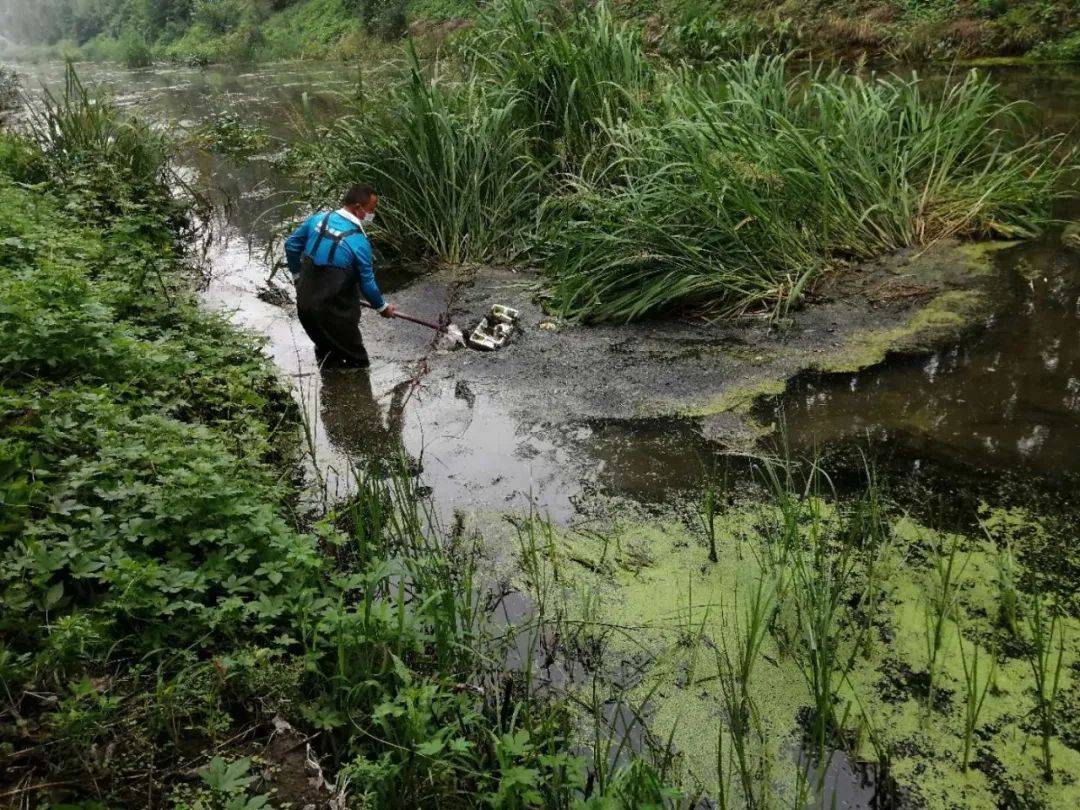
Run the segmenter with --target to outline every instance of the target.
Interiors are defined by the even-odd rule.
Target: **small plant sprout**
[[[698,506],[698,516],[707,540],[709,549],[709,560],[713,563],[718,562],[718,557],[716,543],[716,522],[718,496],[715,488],[711,482],[707,482],[704,488]]]
[[[1055,731],[1065,647],[1065,626],[1057,610],[1045,604],[1042,596],[1036,595],[1031,601],[1027,622],[1029,634],[1029,663],[1033,674],[1035,697],[1035,713],[1041,739],[1044,779],[1049,783],[1053,782],[1051,740]]]
[[[770,807],[772,792],[772,763],[766,745],[765,733],[750,691],[752,674],[776,608],[776,581],[770,578],[758,577],[752,586],[749,598],[741,603],[736,592],[735,611],[738,623],[732,640],[725,634],[716,650],[717,669],[723,704],[731,740],[730,748],[725,759],[722,728],[718,737],[717,774],[721,789],[719,800],[721,807],[729,806],[731,782],[736,774],[745,807]]]
[[[960,556],[960,538],[954,535],[948,540],[945,549],[935,543],[931,551],[933,555],[933,566],[927,591],[924,629],[927,660],[928,689],[926,706],[928,714],[933,709],[936,684],[943,652],[947,643],[946,628],[949,622],[957,620],[960,581],[970,559],[970,555]]]
[[[999,623],[1014,636],[1018,634],[1019,606],[1019,595],[1016,583],[1016,563],[1011,544],[1007,544],[997,552],[997,581],[999,597]]]
[[[965,696],[964,717],[964,743],[961,763],[961,767],[964,772],[968,770],[974,734],[986,698],[996,674],[997,658],[991,654],[989,669],[984,678],[980,673],[980,649],[977,643],[972,644],[972,654],[969,660],[966,652],[962,633],[958,627],[957,633],[964,676],[964,692]]]

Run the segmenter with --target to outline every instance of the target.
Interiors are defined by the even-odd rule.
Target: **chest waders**
[[[333,266],[333,260],[340,244],[346,238],[364,231],[359,227],[337,234],[331,233],[328,228],[329,214],[320,223],[317,237],[310,253],[305,252],[301,261],[301,271],[296,286],[297,311],[302,326],[315,345],[318,357],[330,355],[351,365],[367,366],[369,361],[359,328],[361,310],[359,283],[354,269]],[[332,241],[326,265],[316,265],[312,257],[316,255],[324,238]]]

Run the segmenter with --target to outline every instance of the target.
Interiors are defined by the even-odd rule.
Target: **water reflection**
[[[810,378],[801,382],[767,414],[772,418],[786,417],[788,435],[796,447],[855,440],[867,435],[895,444],[908,453],[1000,468],[1023,467],[1045,474],[1080,472],[1080,256],[1080,252],[1063,248],[1055,232],[1039,242],[1012,249],[998,257],[1006,281],[994,294],[1001,308],[975,336],[925,358],[908,359],[846,378]],[[1074,205],[1065,215],[1080,216]]]
[[[402,437],[405,398],[409,389],[409,381],[404,381],[394,386],[386,412],[373,391],[369,369],[335,367],[324,365],[320,369],[320,415],[325,432],[331,442],[348,454],[356,456],[385,456],[393,453]]]

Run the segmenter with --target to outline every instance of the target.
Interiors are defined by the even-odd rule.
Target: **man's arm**
[[[309,238],[311,217],[302,223],[285,241],[285,249],[286,259],[290,273],[295,281],[299,276],[301,269],[301,260],[303,252]]]
[[[357,238],[349,240],[353,254],[361,292],[374,309],[382,313],[387,310],[389,306],[383,297],[376,282],[373,267],[372,253],[370,245],[366,238]]]

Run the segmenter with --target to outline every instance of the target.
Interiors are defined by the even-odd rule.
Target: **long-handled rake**
[[[427,327],[441,334],[440,340],[447,342],[448,347],[453,346],[471,347],[479,349],[493,350],[501,347],[510,333],[519,316],[518,311],[501,305],[493,305],[490,315],[486,316],[467,339],[461,329],[453,323],[443,325],[404,313],[396,311],[393,317]],[[362,306],[369,309],[374,309],[368,302],[361,301]]]
[[[442,325],[395,310],[393,317],[427,327],[441,334],[440,340],[446,340],[449,346],[468,346],[465,337],[461,329],[452,323]],[[375,309],[365,301],[360,301],[363,307],[370,309]]]

